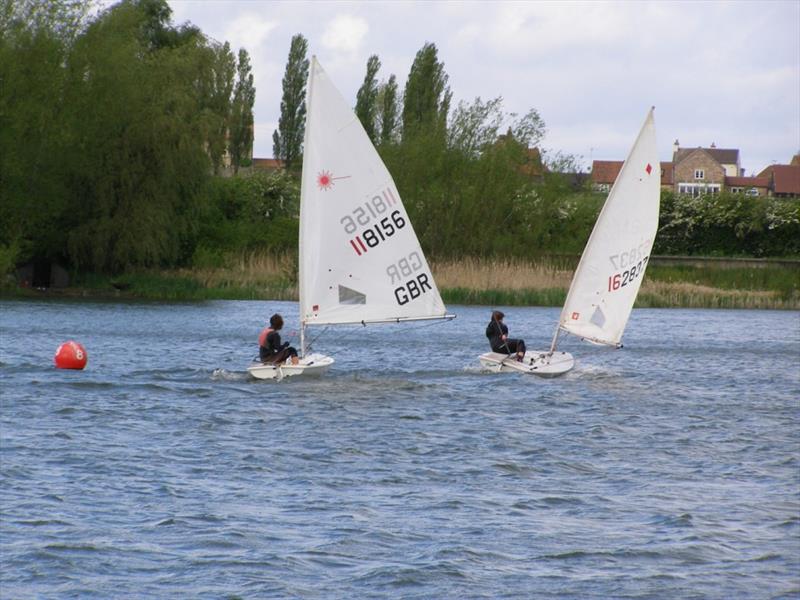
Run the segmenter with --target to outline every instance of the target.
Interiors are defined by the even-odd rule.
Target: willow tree
[[[297,159],[301,156],[305,127],[306,108],[305,103],[305,90],[308,77],[309,61],[306,57],[308,44],[306,39],[299,33],[292,37],[286,69],[282,82],[283,90],[278,128],[273,134],[273,151],[275,157],[283,161],[287,169],[293,168]]]
[[[197,223],[196,213],[210,169],[201,111],[202,103],[196,89],[197,73],[204,58],[202,38],[194,28],[174,28],[170,23],[170,9],[164,0],[120,3],[101,15],[77,41],[69,61],[65,101],[72,153],[65,158],[71,202],[64,219],[69,255],[76,267],[113,272],[135,266],[174,264],[188,252]]]
[[[70,150],[65,143],[64,103],[63,99],[64,65],[73,42],[85,26],[90,3],[77,1],[43,2],[31,0],[0,0],[0,253],[1,271],[5,271],[19,261],[34,257],[58,256],[62,249],[65,231],[60,219],[65,197],[62,154]]]

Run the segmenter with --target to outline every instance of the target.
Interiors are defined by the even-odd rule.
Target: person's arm
[[[281,348],[281,342],[280,335],[277,331],[273,331],[268,335],[267,340],[268,344],[266,345],[271,353],[277,353]]]

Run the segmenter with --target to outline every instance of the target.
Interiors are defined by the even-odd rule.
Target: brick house
[[[769,195],[770,191],[769,186],[770,181],[768,177],[759,176],[753,177],[747,177],[743,176],[737,177],[725,177],[725,189],[732,193],[741,193],[749,196],[762,197]]]
[[[781,165],[777,164],[771,165],[766,168],[759,174],[758,178],[763,178],[767,181],[770,195],[777,197],[781,197],[800,198],[800,155],[795,155],[789,165]]]
[[[278,171],[283,169],[284,165],[282,160],[274,158],[252,158],[252,168],[255,170],[262,170],[270,172]]]
[[[619,173],[623,165],[623,161],[614,161],[594,160],[592,164],[591,177],[592,190],[600,192],[609,192]],[[661,190],[671,190],[673,186],[673,164],[669,162],[661,162]]]
[[[674,193],[695,196],[720,193],[727,187],[726,178],[731,177],[737,178],[744,175],[741,169],[738,149],[718,149],[713,142],[710,148],[681,148],[677,139],[673,146],[674,179],[673,188]]]
[[[706,194],[715,194],[725,191],[756,197],[774,196],[779,197],[800,197],[800,154],[793,157],[789,165],[771,165],[756,176],[745,176],[740,166],[739,149],[717,149],[713,143],[710,148],[680,148],[677,139],[673,147],[673,162],[661,162],[661,189],[696,197]],[[594,191],[608,192],[616,179],[624,161],[604,161],[594,160],[592,167],[591,181]]]

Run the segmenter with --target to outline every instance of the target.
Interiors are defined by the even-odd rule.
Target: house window
[[[678,186],[678,194],[688,195],[693,197],[697,197],[708,194],[709,195],[714,195],[720,193],[721,189],[720,184],[702,184],[684,183]]]
[[[748,196],[759,196],[759,194],[758,189],[754,188],[750,188],[744,193]]]
[[[743,193],[744,189],[745,188],[739,187],[731,187],[730,190],[731,193],[736,194]]]
[[[704,170],[702,169],[696,169],[694,173],[694,179],[697,180],[703,180],[704,178]]]

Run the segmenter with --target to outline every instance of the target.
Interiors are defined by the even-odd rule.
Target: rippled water
[[[338,360],[322,380],[252,381],[244,373],[265,317],[277,310],[287,318],[286,332],[297,326],[295,303],[218,302],[183,304],[2,301],[0,313],[0,598],[128,597],[477,598],[751,598],[800,597],[800,312],[636,310],[621,351],[606,350],[565,338],[562,347],[576,355],[576,370],[557,380],[481,373],[476,356],[486,350],[487,307],[450,307],[459,317],[446,324],[334,328],[322,333],[315,346]],[[547,347],[558,310],[508,308],[507,323],[534,348]],[[56,346],[72,338],[86,345],[90,363],[84,372],[59,371],[51,365]]]

